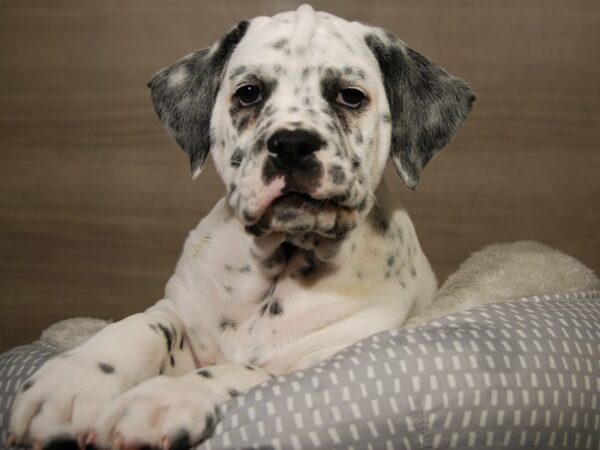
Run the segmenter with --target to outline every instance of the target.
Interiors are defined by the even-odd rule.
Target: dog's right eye
[[[244,85],[236,90],[235,96],[239,101],[242,106],[250,106],[259,103],[262,99],[261,91],[259,87],[255,85]]]

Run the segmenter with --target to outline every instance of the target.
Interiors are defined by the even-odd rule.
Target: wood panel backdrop
[[[0,8],[0,350],[35,339],[43,328],[62,318],[85,316],[116,319],[145,308],[160,298],[186,234],[220,197],[223,189],[211,164],[196,182],[190,179],[187,158],[166,135],[153,112],[146,85],[152,73],[195,49],[210,45],[239,19],[297,8],[296,1],[101,1],[2,0]],[[600,125],[600,4],[596,1],[521,0],[399,1],[313,1],[314,8],[386,28],[472,86],[478,98],[472,115],[453,142],[427,167],[417,193],[406,190],[389,169],[386,176],[411,213],[424,248],[441,281],[472,252],[489,243],[533,238],[573,254],[598,272],[600,268],[600,155],[599,151]]]

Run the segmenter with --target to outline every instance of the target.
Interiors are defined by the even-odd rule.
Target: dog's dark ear
[[[421,171],[431,158],[445,146],[460,127],[470,111],[475,97],[465,82],[449,74],[443,69],[415,51],[405,46],[399,39],[387,32],[367,34],[365,38],[366,43],[376,57],[383,76],[384,85],[390,108],[392,130],[390,156],[399,175],[409,188],[415,189],[419,180]]]
[[[231,54],[244,35],[249,25],[249,21],[242,21],[212,47],[196,51],[157,73],[148,84],[156,113],[170,135],[189,156],[194,177],[199,173],[205,161],[211,146],[210,121],[223,70]]]

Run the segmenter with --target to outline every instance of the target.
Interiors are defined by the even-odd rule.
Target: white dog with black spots
[[[194,52],[154,76],[149,85],[156,112],[169,133],[190,157],[193,174],[198,175],[209,152],[228,192],[190,234],[162,299],[146,311],[110,325],[80,346],[46,362],[21,388],[12,409],[9,443],[32,444],[35,449],[91,446],[120,449],[156,448],[182,449],[206,439],[216,423],[216,406],[273,376],[312,366],[354,342],[383,330],[396,328],[431,304],[436,291],[436,279],[420,246],[408,213],[387,193],[379,181],[389,159],[408,188],[416,187],[422,168],[451,139],[469,113],[474,97],[467,85],[381,29],[347,21],[304,5],[296,11],[241,22],[212,47]]]

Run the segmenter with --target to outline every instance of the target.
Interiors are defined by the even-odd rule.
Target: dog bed
[[[487,280],[488,289],[496,279],[481,277],[488,267],[483,257],[490,257],[490,251],[471,257],[440,289],[441,312],[454,308],[454,312],[433,319],[427,316],[414,319],[408,328],[383,332],[352,345],[318,366],[267,381],[221,407],[221,419],[211,438],[200,445],[198,449],[273,448],[297,449],[316,448],[371,448],[375,449],[460,448],[599,448],[600,441],[600,289],[526,296],[515,300],[467,309],[476,296],[486,293],[495,303],[494,289],[478,292],[461,290],[472,281]],[[5,438],[9,409],[18,386],[46,360],[64,348],[59,338],[53,345],[41,341],[11,350],[0,357],[0,424]],[[586,274],[585,286],[598,286],[596,277],[583,265],[576,275]],[[508,267],[492,260],[489,267],[497,277],[500,269],[515,266],[515,260],[507,259]],[[535,247],[544,258],[550,254],[546,249]],[[512,246],[494,249],[497,256]],[[563,265],[562,272],[572,270]],[[504,256],[516,253],[508,250]]]

